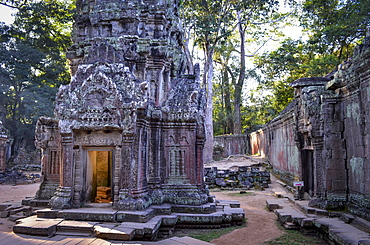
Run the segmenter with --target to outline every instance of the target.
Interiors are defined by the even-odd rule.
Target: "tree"
[[[344,0],[340,1],[336,0],[305,0],[302,5],[302,14],[300,18],[301,24],[311,34],[310,39],[310,44],[316,44],[318,50],[323,51],[328,50],[332,54],[336,54],[339,62],[349,57],[352,53],[354,44],[362,39],[370,26],[370,0]]]
[[[66,48],[71,45],[70,36],[73,6],[72,1],[60,1],[52,0],[31,2],[23,1],[5,1],[12,3],[18,10],[14,23],[10,26],[0,24],[0,99],[1,103],[0,114],[1,119],[13,138],[12,157],[16,156],[21,147],[33,149],[34,131],[35,123],[40,116],[53,116],[53,104],[57,90],[60,84],[67,83],[70,79],[65,54]]]
[[[195,35],[194,43],[203,49],[205,59],[204,63],[203,80],[203,85],[206,90],[206,94],[207,100],[206,105],[205,120],[206,140],[205,147],[204,162],[208,162],[212,159],[213,147],[213,128],[212,115],[213,105],[212,101],[213,93],[212,95],[213,63],[214,48],[218,45],[219,41],[225,39],[229,34],[231,32],[233,17],[232,13],[233,1],[225,0],[216,1],[208,0],[195,1],[189,0],[181,2],[182,10],[182,14],[185,26],[191,27]]]
[[[194,34],[194,44],[200,47],[204,53],[204,61],[203,84],[206,89],[207,99],[206,120],[206,131],[207,141],[205,147],[205,162],[211,160],[213,149],[213,129],[212,114],[213,106],[212,102],[213,92],[213,78],[214,66],[213,61],[216,48],[222,43],[231,37],[232,33],[238,28],[241,40],[240,49],[240,58],[241,66],[239,72],[238,80],[233,85],[237,87],[234,91],[236,98],[234,102],[234,121],[233,130],[237,133],[241,133],[240,113],[241,93],[245,77],[245,41],[244,37],[246,32],[250,27],[250,23],[258,17],[262,17],[262,13],[269,13],[278,2],[273,0],[266,0],[262,1],[252,0],[223,0],[219,1],[204,0],[200,1],[183,1],[182,5],[183,11],[182,11],[185,22],[185,26],[191,27]]]
[[[275,115],[285,108],[289,102],[293,99],[293,90],[288,84],[299,78],[306,77],[325,76],[331,72],[345,59],[352,55],[353,48],[365,35],[366,31],[370,24],[370,0],[350,1],[341,1],[331,0],[327,1],[313,0],[305,0],[301,6],[299,17],[300,22],[308,36],[308,41],[286,39],[280,43],[280,47],[273,51],[264,53],[256,59],[257,68],[260,69],[265,76],[259,87],[260,90],[269,90],[273,95],[266,98],[272,106]]]

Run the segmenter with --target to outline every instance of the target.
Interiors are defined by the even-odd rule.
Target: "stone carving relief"
[[[92,160],[82,154],[88,150],[99,151],[104,148],[119,149],[112,158],[111,181],[112,187],[113,206],[118,209],[133,210],[142,210],[154,203],[159,204],[165,202],[181,204],[203,204],[208,200],[204,190],[202,157],[204,140],[204,124],[205,92],[200,88],[199,75],[199,66],[194,67],[195,75],[181,75],[186,73],[185,56],[182,49],[182,35],[178,15],[178,0],[155,0],[78,0],[73,37],[74,44],[68,49],[67,56],[70,62],[72,78],[71,83],[60,87],[56,100],[55,115],[57,124],[59,141],[51,138],[44,140],[40,131],[39,147],[51,150],[51,159],[60,158],[61,170],[60,181],[61,187],[52,200],[52,208],[61,208],[85,204],[85,200],[94,200],[85,185],[91,178]],[[49,163],[51,172],[55,172],[55,162]],[[50,148],[51,141],[57,148]],[[44,126],[40,125],[38,130],[42,131]],[[180,184],[176,190],[172,187]]]
[[[95,64],[93,65],[80,65],[75,77],[81,78],[79,73],[90,73],[88,77],[82,82],[80,86],[73,89],[69,87],[65,86],[61,88],[57,97],[58,105],[56,109],[56,113],[61,119],[60,125],[63,131],[69,132],[72,129],[96,128],[97,129],[103,128],[120,129],[127,133],[133,133],[137,115],[137,108],[145,108],[149,96],[147,83],[138,81],[130,71],[128,67],[125,67],[121,64],[117,65],[113,64]]]

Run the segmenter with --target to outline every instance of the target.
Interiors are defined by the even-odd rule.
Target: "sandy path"
[[[19,202],[27,197],[34,197],[38,188],[40,184],[41,183],[32,183],[34,184],[18,185],[15,186],[11,185],[0,185],[0,203],[7,202]]]
[[[237,200],[241,203],[241,207],[244,209],[247,220],[247,226],[240,229],[235,230],[232,232],[211,241],[213,243],[217,245],[241,245],[239,244],[248,245],[258,245],[270,240],[277,238],[283,235],[283,230],[279,229],[276,224],[277,217],[273,212],[269,212],[266,208],[266,201],[264,200],[274,198],[271,188],[269,188],[264,191],[251,191],[257,195],[251,196],[250,195],[244,196],[231,196],[226,194],[229,192],[220,192],[210,193],[216,196],[216,199],[225,200]]]

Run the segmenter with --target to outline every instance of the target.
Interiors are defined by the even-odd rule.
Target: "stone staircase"
[[[166,204],[158,206],[154,206],[142,211],[117,211],[102,205],[95,205],[93,207],[63,210],[58,210],[44,209],[37,211],[37,215],[18,220],[12,230],[16,233],[51,237],[57,235],[81,236],[96,237],[109,240],[131,241],[132,240],[154,240],[160,237],[166,236],[176,228],[217,228],[235,225],[240,225],[244,219],[244,212],[239,203],[234,201],[218,201],[215,203],[211,203],[199,206],[179,205],[172,205]]]
[[[353,245],[370,245],[370,222],[367,221],[347,213],[333,212],[329,212],[325,210],[314,208],[308,206],[308,201],[299,201],[294,199],[293,195],[280,193],[276,196],[282,197],[277,199],[267,199],[266,202],[267,207],[270,211],[274,211],[282,225],[287,229],[298,229],[304,232],[317,232],[328,244]]]

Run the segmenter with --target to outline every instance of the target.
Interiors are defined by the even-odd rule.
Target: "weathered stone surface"
[[[370,105],[370,36],[367,36],[362,44],[356,48],[353,57],[339,65],[338,69],[326,77],[318,78],[306,78],[300,79],[291,84],[294,88],[295,94],[295,100],[276,118],[267,124],[260,130],[251,134],[252,155],[258,153],[267,157],[274,168],[274,173],[281,179],[291,185],[298,180],[304,181],[303,190],[319,200],[312,204],[321,208],[325,208],[334,210],[347,208],[351,213],[370,220],[370,181],[369,174],[370,164],[369,160],[370,116],[368,109]]]
[[[258,167],[239,167],[239,171],[222,170],[218,170],[216,166],[212,168],[205,168],[204,170],[205,182],[210,188],[215,187],[220,187],[224,188],[227,187],[232,188],[239,187],[248,189],[257,185],[262,185],[266,188],[268,187],[268,183],[270,183],[270,172],[262,170]]]
[[[4,126],[3,125],[3,124],[0,120],[0,172],[2,172],[6,170],[6,168],[7,154],[6,154],[9,147],[9,142],[8,133]]]
[[[36,131],[36,145],[42,150],[43,182],[37,195],[38,199],[51,199],[50,204],[53,209],[62,209],[82,206],[90,202],[112,202],[115,208],[121,210],[143,210],[154,204],[170,203],[179,204],[200,205],[208,202],[208,194],[203,179],[204,111],[205,99],[204,90],[200,88],[199,75],[199,66],[194,66],[195,74],[186,74],[187,68],[182,48],[182,33],[180,27],[178,13],[178,1],[169,0],[156,2],[150,1],[92,1],[79,0],[77,4],[77,14],[75,20],[73,39],[74,43],[68,50],[67,56],[70,61],[72,77],[70,84],[61,86],[56,98],[55,118],[40,118]],[[97,195],[97,189],[102,187],[110,188],[111,192],[103,198]],[[51,193],[56,184],[60,185],[55,194]],[[103,151],[107,152],[105,158],[101,157]]]
[[[37,195],[38,200],[50,199],[50,209],[38,212],[39,217],[60,217],[67,220],[110,222],[94,227],[97,237],[122,240],[141,239],[150,240],[156,238],[163,219],[167,230],[179,224],[193,226],[199,220],[203,226],[213,225],[216,219],[218,228],[225,223],[238,224],[245,213],[241,209],[216,212],[215,204],[204,182],[203,149],[205,140],[204,117],[206,97],[204,89],[200,87],[199,65],[194,66],[194,74],[186,74],[188,69],[182,47],[183,43],[181,27],[178,14],[179,0],[154,1],[150,0],[95,0],[80,0],[76,2],[77,10],[74,27],[73,42],[67,53],[71,68],[72,79],[70,83],[59,88],[55,104],[55,118],[39,118],[36,131],[36,145],[42,152],[43,182]],[[171,217],[163,217],[164,213]]]

